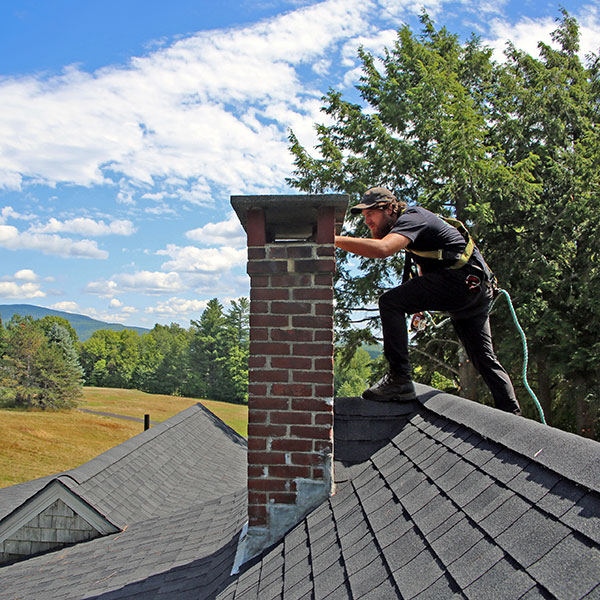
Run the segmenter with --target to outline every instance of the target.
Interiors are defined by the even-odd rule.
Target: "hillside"
[[[134,330],[141,334],[146,333],[150,330],[139,327],[130,327],[122,324],[102,322],[83,315],[50,309],[33,305],[23,304],[18,304],[8,305],[0,305],[0,317],[4,323],[9,321],[14,314],[25,316],[30,316],[35,319],[39,319],[48,316],[57,316],[68,320],[77,333],[80,341],[86,341],[96,330],[105,329],[120,331],[126,329]]]

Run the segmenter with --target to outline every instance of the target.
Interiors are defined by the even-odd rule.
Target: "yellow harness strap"
[[[463,253],[459,256],[454,264],[448,267],[450,269],[459,269],[466,265],[471,257],[475,246],[474,242],[468,231],[462,222],[454,218],[437,215],[440,218],[457,229],[461,234],[465,240],[466,244]],[[406,248],[405,250],[421,257],[438,260],[442,260],[456,258],[455,254],[449,256],[447,252],[445,256],[443,250],[421,251],[413,250]]]

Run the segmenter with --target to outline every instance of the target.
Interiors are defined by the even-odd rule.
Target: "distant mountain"
[[[48,316],[57,316],[66,319],[76,331],[80,341],[86,341],[96,330],[105,329],[119,331],[127,329],[135,331],[141,334],[149,332],[149,329],[138,327],[132,327],[121,324],[103,322],[83,315],[61,311],[25,304],[15,304],[13,305],[0,305],[0,317],[4,323],[9,321],[14,314],[25,316],[30,316],[35,319],[39,319]]]

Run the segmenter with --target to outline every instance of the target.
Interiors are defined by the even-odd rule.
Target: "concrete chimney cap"
[[[309,194],[305,195],[269,195],[231,196],[231,203],[246,232],[248,211],[255,209],[262,209],[264,214],[266,236],[268,241],[283,240],[288,239],[292,240],[309,239],[315,234],[319,210],[323,208],[334,208],[335,214],[336,233],[340,234],[349,200],[349,194]]]

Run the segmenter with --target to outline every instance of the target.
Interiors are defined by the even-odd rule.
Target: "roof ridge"
[[[107,450],[84,464],[62,473],[63,475],[67,475],[81,485],[117,463],[167,431],[180,424],[185,420],[192,417],[199,408],[206,410],[199,402],[150,428]]]
[[[600,492],[600,444],[593,440],[521,417],[516,416],[470,400],[451,395],[421,384],[417,384],[419,401],[429,411],[445,418],[461,427],[471,430],[483,438],[494,441],[513,453],[528,459],[576,483],[596,492]]]

